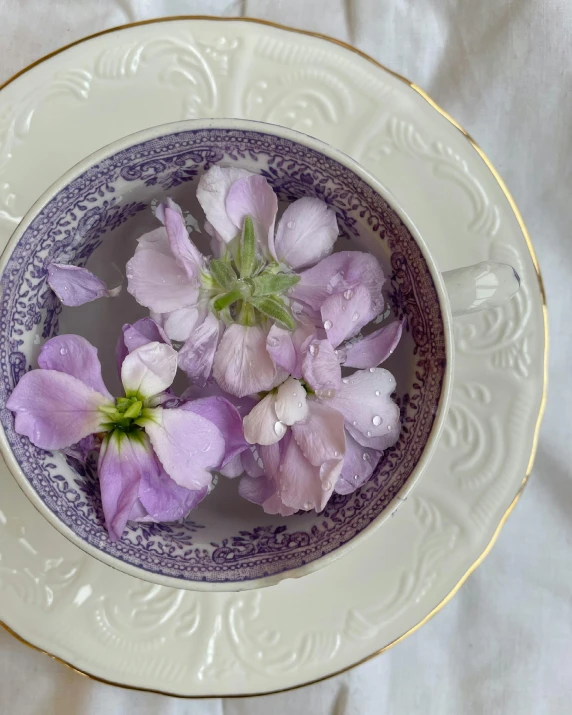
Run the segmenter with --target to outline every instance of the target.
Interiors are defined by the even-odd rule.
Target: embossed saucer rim
[[[321,677],[285,688],[265,692],[245,694],[241,693],[236,697],[264,695],[274,692],[282,692],[325,680],[347,671],[385,651],[421,627],[453,597],[473,571],[479,566],[490,551],[504,524],[520,497],[529,477],[536,452],[540,426],[546,402],[548,343],[548,327],[545,295],[538,263],[530,237],[515,203],[506,186],[485,154],[468,133],[446,112],[437,105],[425,92],[402,76],[387,68],[363,52],[344,42],[319,33],[292,28],[268,21],[251,18],[225,18],[200,16],[177,16],[151,19],[127,24],[102,31],[80,39],[42,57],[21,70],[1,85],[2,89],[34,67],[74,46],[85,42],[90,39],[128,28],[155,23],[188,20],[230,21],[260,24],[294,33],[322,39],[352,52],[393,76],[410,87],[466,137],[492,174],[511,207],[526,243],[536,274],[540,289],[544,332],[543,371],[543,388],[531,446],[531,450],[526,472],[516,495],[501,519],[485,549],[446,596],[437,604],[435,608],[416,624],[390,643],[350,665]],[[140,687],[132,686],[104,679],[84,671],[24,639],[6,624],[0,621],[1,626],[25,644],[50,656],[79,673],[97,681],[131,690],[147,690]],[[151,689],[147,691],[184,698],[221,697],[215,695],[191,696]]]

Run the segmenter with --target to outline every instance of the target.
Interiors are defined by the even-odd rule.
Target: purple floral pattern
[[[435,286],[419,247],[396,212],[362,179],[334,160],[307,147],[273,135],[241,130],[203,129],[165,135],[111,155],[74,180],[48,202],[22,234],[3,273],[0,312],[1,421],[14,456],[39,499],[82,540],[113,557],[147,571],[190,581],[243,581],[280,573],[311,562],[345,544],[378,517],[406,482],[421,457],[432,427],[441,396],[445,364],[445,334]],[[209,524],[203,521],[200,508],[181,524],[129,524],[122,541],[111,542],[105,530],[97,480],[92,463],[81,469],[72,459],[35,448],[26,438],[14,432],[12,415],[4,404],[23,373],[32,368],[34,335],[49,338],[57,333],[60,307],[46,283],[48,264],[54,261],[83,265],[106,235],[148,206],[146,201],[123,202],[121,195],[126,186],[132,198],[140,187],[166,191],[188,182],[190,195],[199,175],[218,162],[248,168],[266,176],[281,201],[289,202],[304,196],[316,196],[336,210],[343,248],[365,232],[375,236],[385,257],[384,266],[390,278],[389,296],[397,317],[404,319],[409,340],[399,349],[408,352],[410,381],[398,381],[397,401],[403,414],[400,441],[385,453],[372,479],[352,495],[334,495],[321,515],[274,518],[273,524],[250,524],[215,541],[208,538]]]

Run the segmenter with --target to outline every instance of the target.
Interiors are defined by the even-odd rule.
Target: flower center
[[[235,322],[245,325],[257,325],[265,319],[269,319],[292,331],[295,327],[295,320],[291,312],[286,292],[301,280],[298,275],[285,271],[283,266],[275,262],[269,262],[257,254],[253,222],[251,216],[246,216],[241,236],[230,243],[223,256],[218,259],[211,259],[209,267],[211,271],[203,276],[203,287],[209,296],[211,309],[227,324]]]
[[[143,428],[135,422],[141,417],[143,409],[143,402],[135,396],[130,397],[122,397],[116,398],[114,405],[100,407],[100,410],[108,417],[108,421],[103,425],[106,430],[112,430],[117,429],[129,433]]]

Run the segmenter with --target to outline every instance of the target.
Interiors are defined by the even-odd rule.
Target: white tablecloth
[[[567,715],[572,712],[572,423],[569,401],[572,405],[572,329],[564,313],[572,304],[572,2],[565,0],[182,0],[0,0],[0,83],[32,61],[66,43],[105,28],[146,18],[180,14],[249,15],[329,34],[353,44],[421,86],[478,140],[510,187],[533,237],[547,288],[551,326],[551,398],[548,404],[533,477],[491,554],[450,603],[432,621],[389,652],[338,678],[292,692],[254,699],[190,701],[118,689],[88,680],[25,646],[0,629],[0,713],[54,715],[139,714],[254,714],[423,715]]]

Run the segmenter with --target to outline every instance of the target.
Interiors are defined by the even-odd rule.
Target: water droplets
[[[59,352],[60,352],[61,355],[64,356],[68,354],[68,352],[67,348],[62,347]]]
[[[276,434],[277,435],[281,438],[285,434],[286,430],[286,426],[280,421],[276,421],[274,425],[274,430]]]
[[[309,348],[310,355],[313,357],[317,356],[319,352],[319,345],[312,343]]]
[[[382,420],[382,418],[378,415],[374,415],[372,419],[372,422],[374,426],[378,426],[381,424]]]
[[[371,460],[369,453],[365,452],[364,452],[362,456],[362,460],[366,462],[370,462]]]
[[[316,394],[319,398],[324,399],[330,399],[336,395],[335,390],[330,388],[323,388],[325,389],[320,389],[316,390]]]
[[[372,432],[371,431],[367,431],[367,437],[371,437],[372,436]]]
[[[330,481],[328,481],[323,484],[322,488],[324,492],[331,490],[333,485],[332,484]]]
[[[348,384],[349,381],[348,378],[343,378],[342,381],[343,384]]]
[[[369,367],[369,372],[372,373],[374,373],[376,368],[372,367],[370,369]]]
[[[266,341],[268,346],[272,348],[276,347],[278,346],[280,341],[277,337],[273,336],[269,336]]]
[[[354,297],[354,290],[352,289],[347,289],[343,294],[344,299],[345,299],[349,301],[350,300]]]
[[[286,225],[289,230],[293,230],[295,228],[296,224],[296,222],[294,221],[288,221]]]
[[[307,511],[311,509],[312,507],[312,506],[311,502],[305,502],[303,506],[303,509]]]
[[[359,318],[359,313],[355,312],[354,313],[352,316],[352,321],[356,323]]]
[[[303,403],[302,402],[298,402],[298,408],[301,409],[303,405]]]
[[[381,394],[380,390],[376,390],[375,392],[375,396],[379,397]]]
[[[334,457],[336,457],[336,458],[340,456],[340,452],[336,450],[335,452],[334,450]]]
[[[338,359],[339,364],[342,365],[346,362],[347,358],[347,354],[346,350],[342,348],[337,348],[334,352],[336,356]]]
[[[389,431],[392,429],[391,425],[388,425],[387,428],[388,432]]]
[[[324,326],[325,330],[330,330],[333,326],[333,324],[331,320],[327,319],[326,321],[325,319]]]
[[[359,477],[358,473],[353,475],[353,480],[356,481],[358,481]]]
[[[353,426],[357,426],[358,423],[355,419],[352,423]]]

